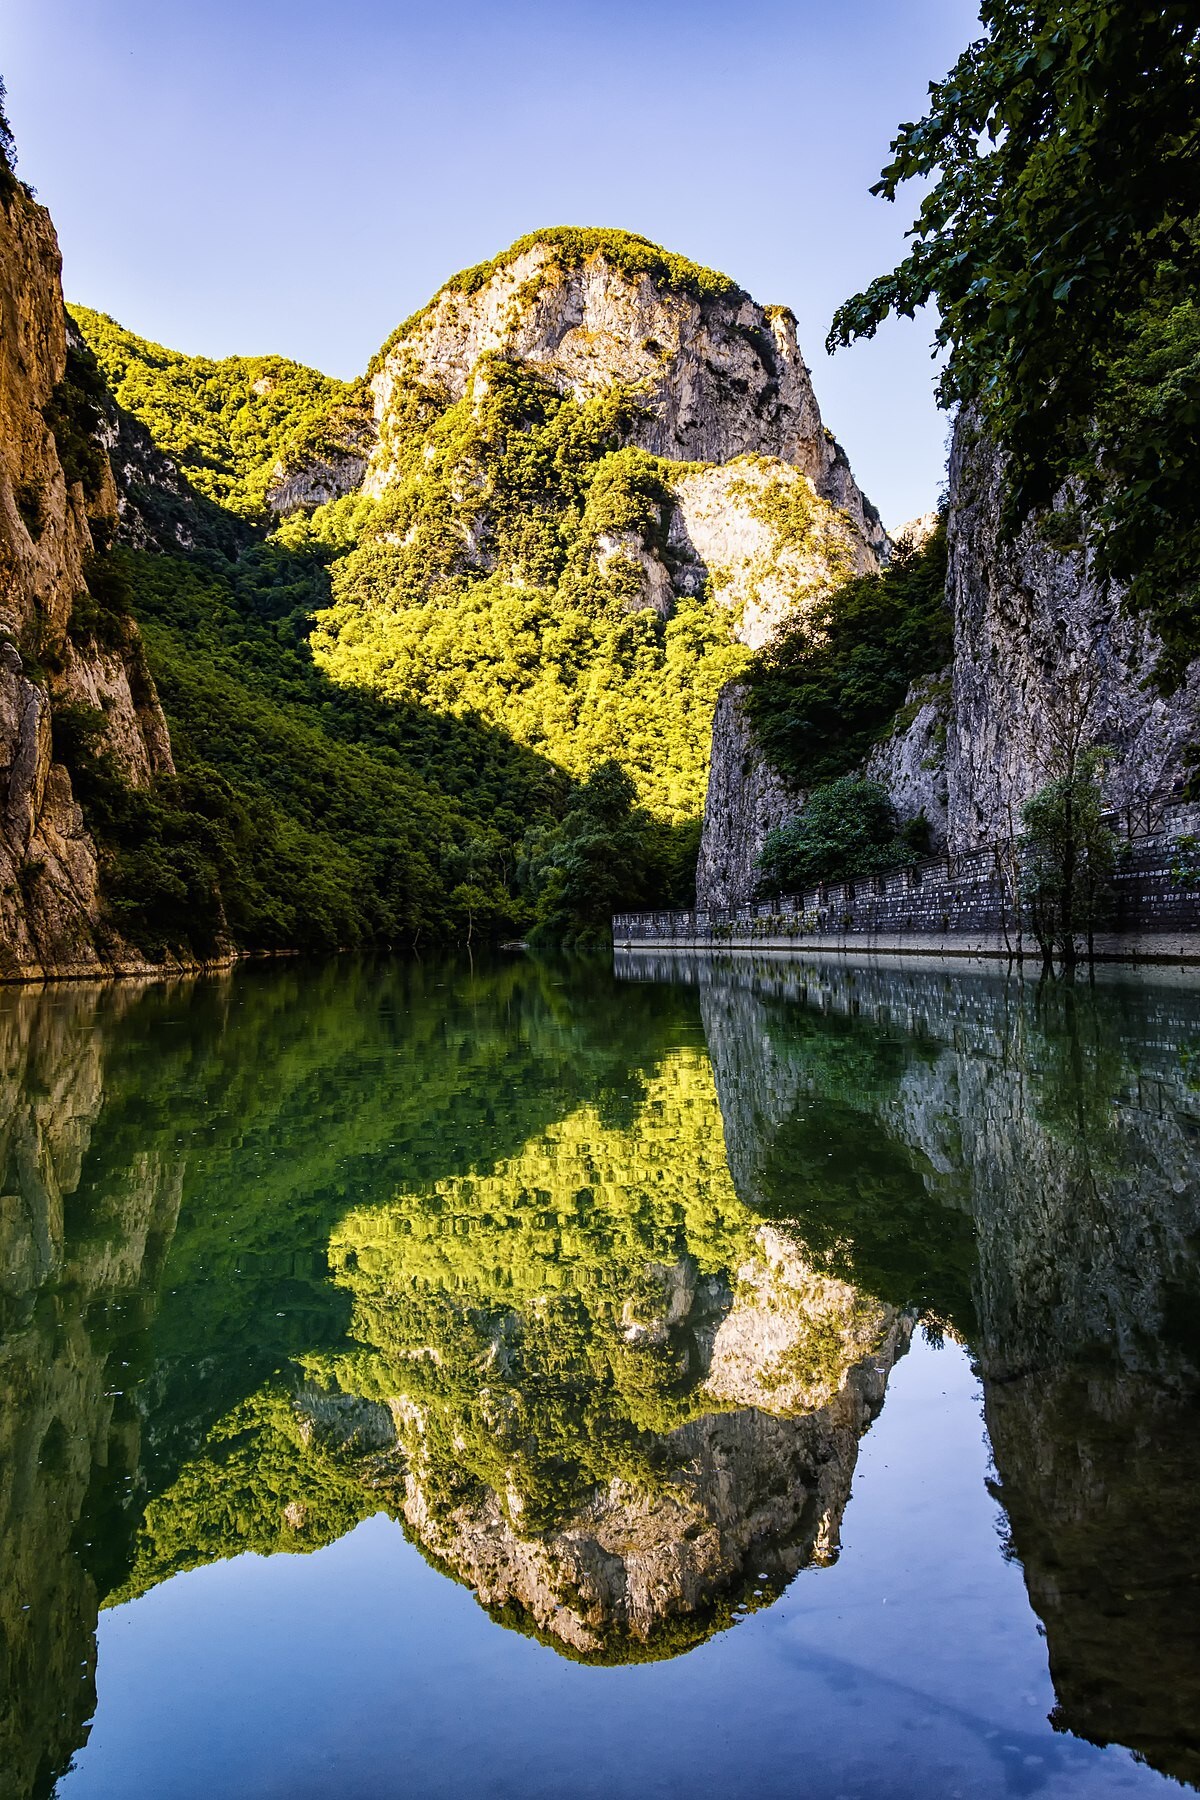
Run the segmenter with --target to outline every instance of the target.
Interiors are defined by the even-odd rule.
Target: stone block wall
[[[824,885],[802,893],[687,911],[616,915],[612,924],[617,947],[783,948],[862,941],[875,947],[956,950],[974,953],[1029,955],[1037,953],[1019,897],[1019,874],[1007,846],[990,846],[855,880]],[[1177,941],[1173,955],[1200,955],[1200,834],[1191,848],[1197,809],[1179,806],[1151,834],[1124,842],[1105,914],[1098,923],[1097,947],[1106,956],[1143,953],[1142,940]]]

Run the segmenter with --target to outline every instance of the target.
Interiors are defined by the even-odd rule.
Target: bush
[[[1082,755],[1073,769],[1045,786],[1022,806],[1022,889],[1034,934],[1047,962],[1057,950],[1068,965],[1076,958],[1076,935],[1085,932],[1089,940],[1102,917],[1115,865],[1117,839],[1103,822],[1101,792],[1098,779],[1102,753],[1093,750]]]
[[[879,783],[858,777],[845,777],[817,791],[797,817],[768,835],[759,859],[759,893],[797,892],[820,883],[873,874],[916,861],[927,851],[928,828],[923,815],[901,828],[887,792]]]
[[[813,609],[803,623],[761,651],[747,672],[747,713],[755,735],[771,764],[803,788],[844,775],[861,764],[875,742],[887,735],[913,681],[941,670],[952,654],[953,625],[945,601],[946,537],[944,520],[919,549],[899,547],[891,563],[877,574],[851,578]]]

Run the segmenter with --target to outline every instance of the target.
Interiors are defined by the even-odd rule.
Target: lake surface
[[[1090,989],[924,965],[627,959],[615,968],[513,959],[471,967],[372,961],[257,967],[203,982],[0,990],[0,1800],[175,1800],[777,1796],[807,1800],[1164,1794],[1200,1782],[1200,988],[1180,972],[1109,973]]]

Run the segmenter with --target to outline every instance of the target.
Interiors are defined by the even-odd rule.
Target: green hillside
[[[147,431],[185,479],[182,497],[145,456],[122,457],[128,514],[141,522],[139,549],[118,544],[98,571],[101,616],[80,614],[80,635],[137,618],[171,729],[179,777],[148,794],[129,793],[94,753],[95,721],[64,719],[58,739],[105,855],[107,888],[121,929],[150,949],[215,943],[224,928],[244,947],[315,947],[465,940],[537,930],[557,942],[602,935],[614,906],[687,902],[692,882],[715,696],[748,655],[731,640],[727,614],[701,596],[666,617],[636,604],[638,569],[627,555],[597,556],[598,539],[616,531],[654,543],[668,506],[671,465],[623,445],[639,409],[636,395],[615,385],[587,402],[562,396],[526,366],[493,356],[478,364],[471,396],[456,403],[414,388],[393,408],[394,484],[376,500],[354,493],[273,524],[266,509],[273,474],[320,452],[351,414],[364,417],[363,390],[278,358],[191,358],[136,337],[99,312],[72,310],[117,406]]]

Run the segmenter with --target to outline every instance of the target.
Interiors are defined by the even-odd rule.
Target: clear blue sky
[[[889,324],[875,340],[827,360],[821,345],[836,303],[894,260],[912,213],[869,197],[897,122],[919,115],[928,81],[942,75],[977,28],[975,0],[763,0],[751,8],[698,0],[321,0],[0,0],[1,62],[24,174],[53,212],[63,249],[66,292],[162,343],[207,355],[274,350],[347,377],[361,371],[380,340],[455,270],[491,256],[524,231],[559,223],[624,226],[728,273],[761,300],[793,306],[826,421],[845,444],[858,477],[893,526],[934,503],[944,469],[946,422],[933,405],[929,320]]]

